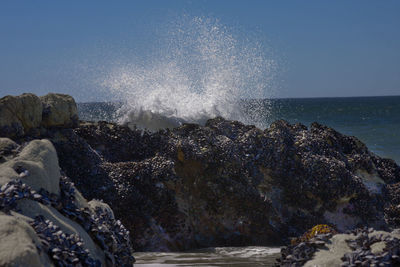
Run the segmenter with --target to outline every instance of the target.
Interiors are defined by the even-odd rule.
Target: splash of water
[[[273,77],[275,64],[273,60],[269,60],[259,42],[235,38],[233,34],[216,20],[198,17],[192,18],[187,17],[170,25],[166,35],[158,41],[158,50],[150,55],[146,61],[139,64],[126,64],[116,67],[108,74],[103,82],[103,86],[109,89],[117,100],[123,100],[123,104],[118,113],[120,123],[136,124],[140,127],[156,130],[160,128],[177,126],[184,122],[203,123],[208,119],[218,116],[264,127],[267,110],[264,103],[261,99],[270,97],[269,84]],[[251,108],[243,109],[242,99],[259,99],[251,102]]]

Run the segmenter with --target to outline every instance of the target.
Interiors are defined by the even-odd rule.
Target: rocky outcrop
[[[381,230],[396,226],[398,214],[390,211],[396,206],[399,198],[397,187],[400,181],[400,170],[393,160],[380,158],[369,151],[357,138],[343,135],[330,128],[314,123],[309,129],[301,124],[292,125],[284,121],[277,121],[265,130],[220,118],[207,121],[205,126],[186,124],[172,130],[149,133],[106,122],[84,123],[74,130],[64,130],[60,140],[60,132],[48,132],[48,137],[53,141],[59,154],[61,166],[87,198],[100,198],[113,207],[115,213],[131,231],[134,247],[139,250],[180,250],[210,246],[257,245],[278,244],[293,236],[298,236],[316,224],[327,223],[336,227],[339,232],[361,226],[371,226]]]
[[[19,145],[8,138],[0,138],[0,241],[0,266],[65,266],[70,265],[97,266],[132,265],[133,260],[128,231],[114,217],[113,213],[107,204],[94,200],[87,202],[75,188],[68,178],[61,175],[59,168],[57,154],[51,142],[47,140],[35,140]]]
[[[0,183],[5,184],[13,180],[18,179],[30,186],[35,190],[39,191],[42,188],[53,194],[59,194],[59,177],[61,176],[58,164],[57,154],[51,142],[47,140],[34,140],[25,146],[19,153],[2,164],[0,170]],[[7,144],[12,140],[0,139]],[[15,142],[12,147],[16,147]]]
[[[41,123],[42,119],[42,104],[40,100],[36,95],[32,94],[25,94],[18,96],[6,96],[0,99],[0,136],[20,136],[30,132],[31,130],[39,127]]]
[[[26,135],[38,136],[40,129],[52,127],[71,127],[76,126],[78,122],[77,107],[73,98],[68,95],[50,93],[39,98],[39,97],[33,94],[23,94],[19,96],[6,96],[0,99],[0,136],[13,137],[20,137]]]
[[[78,117],[77,106],[74,100],[71,96],[63,94],[58,94],[50,93],[40,98],[43,105],[43,111],[42,124],[46,127],[62,126],[63,127],[72,127],[77,125],[78,121]]]
[[[355,229],[346,233],[337,234],[327,233],[318,233],[303,242],[281,248],[281,256],[278,260],[278,266],[318,266],[322,267],[337,266],[400,266],[400,233],[399,228],[391,232],[383,231],[377,231],[371,228],[363,228],[361,229]]]
[[[12,134],[15,143],[7,139],[2,139],[0,158],[4,165],[1,182],[19,188],[24,184],[30,188],[26,199],[18,199],[18,203],[31,203],[28,209],[21,209],[29,218],[29,210],[57,210],[61,215],[48,218],[45,212],[29,224],[37,231],[48,226],[49,222],[65,215],[56,208],[65,209],[67,215],[72,217],[70,225],[78,218],[78,224],[87,222],[83,208],[114,231],[96,238],[96,223],[83,229],[105,255],[125,255],[111,257],[116,261],[121,258],[128,260],[127,245],[110,246],[100,240],[121,240],[112,235],[127,235],[124,229],[113,223],[114,217],[119,218],[129,231],[133,246],[138,250],[181,250],[213,246],[274,245],[285,243],[291,237],[300,235],[316,224],[329,224],[341,232],[364,226],[387,231],[399,226],[400,184],[400,168],[393,160],[380,158],[372,153],[357,138],[343,135],[330,128],[314,122],[309,128],[300,124],[292,125],[284,121],[276,121],[267,129],[261,130],[253,126],[218,118],[210,120],[203,126],[188,124],[169,130],[164,130],[152,133],[107,122],[85,122],[75,125],[74,109],[67,103],[60,109],[52,108],[60,100],[72,103],[67,97],[42,97],[44,109],[38,132],[34,135]],[[71,184],[54,169],[45,171],[40,169],[48,162],[54,162],[50,143],[37,138],[50,140],[57,152],[61,170],[72,180],[83,196],[74,189],[74,203],[62,201],[61,196],[70,196]],[[107,208],[98,207],[94,211],[90,205],[78,204],[85,199],[101,199],[113,208],[113,213]],[[39,187],[44,190],[39,202],[32,202]],[[98,259],[95,252],[90,251],[85,260]],[[45,182],[37,181],[35,177],[47,177]],[[57,182],[47,181],[57,176],[61,179]],[[62,115],[56,115],[58,110],[63,110]],[[50,240],[56,240],[52,231]],[[24,152],[28,148],[37,152]],[[89,244],[82,233],[82,240]],[[119,249],[110,252],[110,247]],[[15,211],[9,207],[4,210]],[[45,147],[42,154],[40,147]],[[27,169],[29,176],[25,177]]]

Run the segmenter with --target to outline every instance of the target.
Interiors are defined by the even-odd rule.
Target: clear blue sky
[[[219,19],[220,23],[235,31],[259,35],[265,46],[272,54],[278,65],[275,84],[277,92],[275,97],[313,97],[336,96],[400,95],[400,1],[371,1],[367,0],[353,1],[249,1],[196,0],[188,1],[163,0],[123,1],[35,1],[1,0],[0,8],[0,96],[25,92],[44,94],[50,91],[70,93],[82,101],[91,98],[81,91],[89,92],[94,85],[87,77],[101,75],[101,69],[107,68],[107,58],[124,57],[124,53],[144,55],[148,46],[154,46],[154,33],[172,17],[185,14],[191,16],[204,16]]]

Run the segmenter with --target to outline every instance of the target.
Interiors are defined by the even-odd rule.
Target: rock
[[[19,96],[6,96],[0,99],[0,136],[13,137],[17,136],[21,136],[33,129],[39,127],[42,121],[42,107],[41,100],[36,95],[30,94],[23,94]]]
[[[8,138],[0,138],[0,164],[7,160],[9,157],[16,153],[16,150],[18,146],[15,142]]]
[[[380,241],[382,242],[377,242],[371,245],[371,252],[375,254],[383,252],[386,245],[384,241]]]
[[[75,101],[71,96],[63,94],[58,94],[50,93],[46,95],[39,98],[43,104],[43,114],[42,125],[47,128],[48,127],[72,127],[77,125],[78,121],[77,105],[76,105]]]
[[[78,235],[84,242],[85,248],[89,250],[91,256],[95,259],[100,259],[101,262],[105,262],[104,258],[105,258],[104,252],[95,243],[90,236],[81,225],[65,216],[58,211],[54,207],[44,205],[38,202],[30,200],[22,200],[18,202],[18,208],[23,215],[33,219],[37,216],[43,215],[43,217],[59,227],[62,233]]]
[[[99,209],[106,213],[108,213],[110,214],[112,218],[114,218],[114,214],[112,210],[109,205],[101,201],[94,199],[90,201],[89,200],[88,205],[92,211],[96,211],[94,210]]]
[[[38,128],[42,126],[46,128],[53,127],[72,127],[78,125],[78,119],[77,106],[73,98],[68,95],[50,93],[39,98],[39,97],[33,94],[23,94],[19,96],[6,96],[0,99],[0,136],[9,137],[20,137],[28,134],[32,136],[36,136],[40,133]]]
[[[0,151],[2,151],[2,154],[10,154],[12,150],[15,150],[18,146],[15,142],[8,138],[0,138]]]
[[[152,133],[107,122],[83,123],[75,129],[49,132],[47,137],[53,141],[59,154],[61,167],[72,178],[84,197],[102,199],[113,208],[114,213],[131,232],[131,237],[137,250],[181,250],[212,246],[264,245],[283,242],[292,236],[298,236],[316,224],[332,224],[340,231],[352,229],[358,225],[367,225],[383,229],[389,225],[384,216],[396,218],[396,212],[386,212],[385,208],[400,201],[400,193],[392,186],[400,182],[400,168],[393,161],[380,158],[372,153],[356,138],[343,135],[330,128],[315,123],[308,129],[303,125],[277,121],[264,131],[241,123],[217,118],[207,122],[205,126],[186,124],[173,129]]]
[[[36,235],[35,231],[31,228],[29,224],[22,219],[7,215],[1,212],[0,213],[0,266],[38,266],[36,267],[45,266],[52,266],[46,254],[38,252],[38,247],[40,247],[40,242]]]
[[[320,267],[327,266],[325,267],[332,266],[339,266],[343,263],[341,259],[346,253],[351,252],[351,248],[347,245],[346,240],[350,239],[354,239],[354,237],[347,235],[342,234],[338,234],[333,236],[330,240],[330,242],[326,242],[325,248],[317,250],[314,255],[312,260],[308,261],[304,266],[322,266]]]
[[[26,183],[38,191],[42,188],[54,194],[59,194],[59,179],[61,175],[59,169],[57,153],[50,141],[46,140],[34,140],[24,147],[22,151],[15,157],[0,165],[0,183],[4,184],[14,179],[20,178]],[[29,175],[25,177],[21,177],[20,173],[28,171]]]
[[[59,168],[57,154],[51,142],[47,140],[34,140],[20,146],[8,139],[2,138],[0,142],[0,155],[8,154],[0,166],[0,250],[0,266],[69,266],[73,263],[79,266],[131,266],[134,261],[128,233],[120,221],[116,220],[109,206],[99,201],[93,201],[89,204],[76,189],[66,176],[61,176]],[[10,149],[13,153],[7,153]]]
[[[74,198],[73,208],[64,209],[67,217],[77,217],[95,213],[108,226],[117,217],[126,226],[134,245],[139,250],[184,250],[212,246],[235,246],[281,244],[288,241],[290,237],[299,236],[316,224],[330,224],[338,231],[345,231],[363,225],[383,230],[400,224],[400,168],[393,160],[380,158],[369,151],[357,138],[343,135],[328,127],[314,123],[309,128],[300,124],[292,125],[282,120],[274,122],[268,129],[262,130],[250,125],[218,118],[207,121],[206,125],[185,124],[176,128],[153,133],[112,123],[102,122],[83,122],[77,126],[76,108],[72,97],[50,94],[42,98],[44,108],[40,138],[49,139],[56,148],[62,170],[76,184],[72,186],[60,180],[61,190],[59,194]],[[28,182],[37,170],[27,163],[11,165],[21,156],[23,147],[13,148],[11,142],[1,156],[0,182],[20,179],[38,190],[37,185]],[[62,205],[38,191],[36,201],[59,210],[55,205]],[[315,236],[312,250],[320,247],[331,236]],[[13,140],[20,144],[39,137],[33,135],[23,136],[13,135]],[[92,234],[92,238],[107,252],[106,237]],[[104,204],[86,203],[85,199],[101,199],[113,209],[113,215]],[[89,225],[82,225],[85,230],[97,230]],[[53,186],[48,185],[47,190],[54,194]],[[128,233],[116,223],[121,233]],[[76,187],[80,192],[70,192]],[[299,255],[301,262],[307,258]],[[75,212],[78,207],[84,211]],[[5,189],[14,190],[11,186]]]
[[[370,230],[366,228],[361,229],[356,229],[347,234],[337,234],[331,237],[324,248],[317,249],[312,259],[308,260],[304,266],[350,266],[354,264],[357,266],[372,266],[372,264],[376,264],[379,266],[398,266],[400,262],[398,258],[400,254],[400,236],[397,231],[390,232]]]

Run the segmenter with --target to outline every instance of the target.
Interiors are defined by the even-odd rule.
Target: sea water
[[[160,265],[164,267],[171,266],[234,266],[251,267],[256,266],[274,266],[277,257],[279,256],[280,248],[260,247],[253,247],[224,247],[208,248],[185,252],[147,252],[135,253],[136,262],[134,266],[142,266],[147,267]]]

